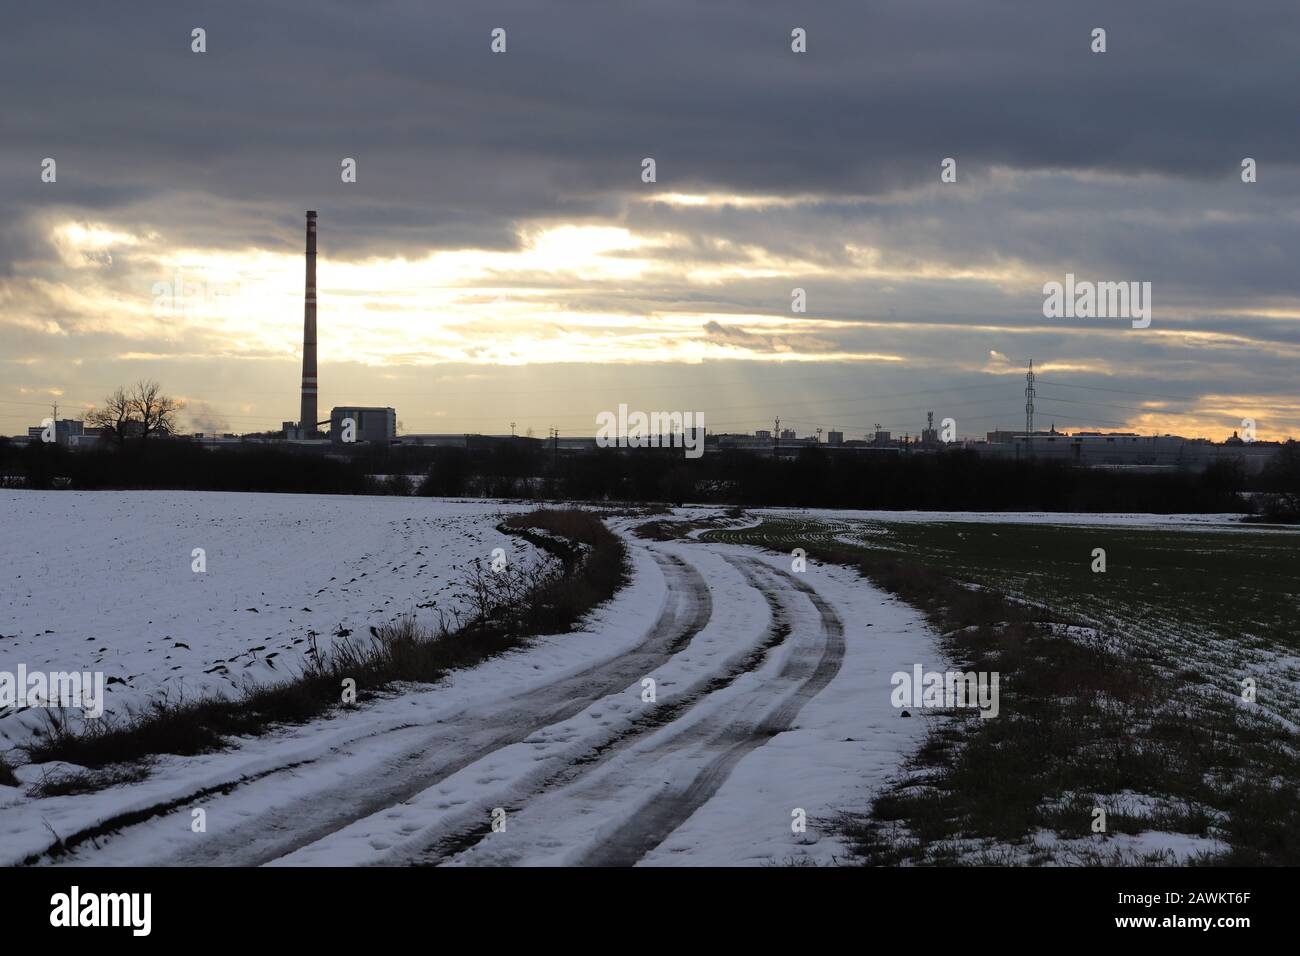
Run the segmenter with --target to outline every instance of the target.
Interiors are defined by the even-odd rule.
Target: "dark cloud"
[[[1300,152],[1289,93],[1296,86],[1299,13],[1291,2],[1252,2],[1249,12],[1214,0],[1074,5],[965,0],[823,3],[805,11],[776,2],[557,3],[501,2],[448,12],[415,1],[365,4],[301,1],[176,5],[73,3],[22,6],[6,12],[0,87],[22,93],[6,102],[4,197],[32,205],[53,199],[99,209],[178,195],[210,197],[209,216],[172,224],[186,234],[226,243],[294,234],[302,208],[328,208],[344,253],[368,248],[511,243],[516,219],[600,215],[605,194],[637,190],[640,158],[657,157],[661,188],[882,194],[934,180],[938,159],[953,155],[971,176],[991,166],[1104,170],[1209,179],[1233,176],[1241,155],[1255,155],[1268,169],[1295,165]],[[36,183],[36,163],[47,154],[60,160],[58,192]],[[359,160],[359,184],[339,183],[339,161],[347,155]],[[496,57],[488,51],[489,30],[506,27],[510,52]],[[810,53],[798,57],[789,51],[789,30],[808,29]],[[207,28],[209,53],[191,54],[188,33],[196,24]],[[1089,53],[1089,30],[1108,29],[1109,53]]]

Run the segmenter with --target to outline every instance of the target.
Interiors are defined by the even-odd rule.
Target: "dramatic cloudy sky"
[[[405,431],[593,433],[595,413],[617,407],[701,411],[712,430],[749,430],[780,416],[804,434],[819,426],[860,434],[876,424],[915,435],[930,408],[969,435],[1023,424],[1023,367],[1034,358],[1041,424],[1223,437],[1253,417],[1261,438],[1300,434],[1300,275],[1293,262],[1300,248],[1300,7],[1292,0],[1120,0],[884,0],[802,3],[755,0],[478,0],[344,3],[319,0],[77,3],[7,4],[0,16],[0,432],[20,433],[58,399],[61,415],[78,414],[116,384],[149,376],[186,401],[194,428],[249,431],[298,417],[304,209],[319,210],[321,414],[337,403],[395,405]],[[1043,318],[1043,284],[1069,274],[1096,281],[1152,282],[1155,316],[1146,330],[1117,319]],[[191,28],[206,28],[208,52],[191,53]],[[1106,28],[1108,52],[1090,52],[1092,28]],[[808,53],[790,51],[792,28],[807,30]],[[956,158],[958,182],[940,183],[943,158]],[[341,182],[342,158],[357,159],[357,183]],[[1244,157],[1258,161],[1258,183],[1241,182]],[[494,27],[507,30],[507,53],[490,52]],[[641,182],[642,158],[656,159],[657,183]],[[793,288],[806,289],[807,313],[791,312]],[[56,159],[57,182],[41,182],[43,158]]]

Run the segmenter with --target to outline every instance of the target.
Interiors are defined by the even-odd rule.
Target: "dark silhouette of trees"
[[[1271,520],[1291,522],[1300,522],[1300,442],[1290,440],[1283,445],[1265,468],[1262,476],[1264,488],[1269,497],[1264,504],[1264,515]]]
[[[1251,511],[1254,507],[1242,491],[1259,491],[1258,508],[1275,521],[1300,514],[1300,443],[1289,443],[1263,475],[1248,476],[1236,462],[1226,462],[1199,473],[1188,470],[1149,474],[1086,468],[1062,462],[989,458],[965,449],[906,454],[840,452],[810,446],[796,456],[773,459],[730,450],[687,460],[679,449],[597,449],[592,452],[555,454],[542,443],[526,439],[469,442],[466,447],[339,446],[315,447],[250,442],[214,450],[182,438],[134,443],[139,453],[123,455],[113,448],[69,449],[50,443],[0,443],[0,479],[11,487],[51,487],[66,478],[73,489],[146,488],[358,494],[402,492],[407,481],[375,481],[375,475],[407,475],[420,496],[467,496],[603,502],[846,508],[872,510],[1210,513]],[[151,435],[164,434],[169,415],[151,413]]]
[[[141,380],[128,388],[120,386],[107,396],[103,405],[88,412],[84,420],[86,427],[99,430],[121,448],[131,438],[147,439],[153,436],[167,436],[175,433],[177,413],[184,407],[182,403],[163,394],[161,387],[155,380]]]

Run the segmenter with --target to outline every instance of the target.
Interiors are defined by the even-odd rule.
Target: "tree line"
[[[216,451],[185,440],[126,441],[73,451],[55,444],[0,441],[0,478],[11,487],[94,489],[171,489],[352,494],[409,494],[608,502],[852,508],[860,509],[1195,513],[1267,510],[1276,521],[1300,512],[1300,445],[1287,444],[1264,475],[1249,478],[1237,462],[1221,462],[1204,471],[1143,474],[1090,469],[1058,462],[986,458],[966,449],[907,455],[850,455],[805,447],[795,458],[764,458],[741,452],[722,452],[687,461],[678,450],[644,449],[556,455],[540,442],[521,439],[471,448],[334,447],[246,444]]]
[[[1262,475],[1248,476],[1239,460],[1222,460],[1201,473],[1186,471],[1149,474],[1091,469],[1063,462],[990,458],[966,448],[907,454],[846,453],[806,446],[794,457],[771,458],[733,450],[686,460],[677,449],[598,449],[593,452],[562,452],[534,438],[470,440],[465,447],[421,447],[362,445],[321,447],[248,443],[216,451],[173,436],[183,404],[165,395],[154,381],[115,390],[85,421],[106,439],[93,448],[73,451],[53,443],[20,443],[0,439],[0,482],[11,487],[95,489],[171,489],[342,494],[405,494],[632,503],[707,504],[909,510],[1056,511],[1060,512],[1255,513],[1268,520],[1300,521],[1300,443],[1286,442]]]

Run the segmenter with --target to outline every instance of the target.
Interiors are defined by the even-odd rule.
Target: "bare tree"
[[[151,380],[141,380],[128,389],[119,386],[106,398],[103,406],[91,410],[85,417],[86,426],[102,430],[120,446],[133,437],[147,438],[152,435],[171,435],[175,430],[177,413],[184,407],[182,403],[163,394],[159,384]]]
[[[84,422],[87,427],[101,430],[120,446],[124,443],[130,429],[129,423],[132,419],[132,408],[124,388],[119,386],[106,398],[103,406],[92,409],[85,416]]]
[[[183,403],[164,395],[159,384],[155,381],[146,381],[142,380],[132,387],[128,397],[133,417],[140,422],[140,436],[144,438],[154,435],[166,436],[175,433],[177,413],[184,408]]]

